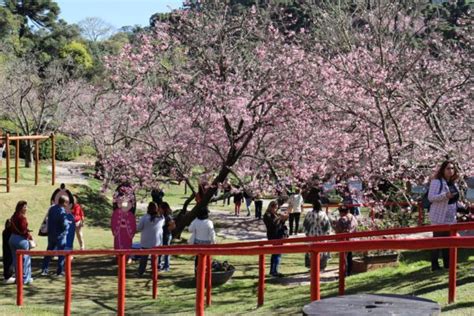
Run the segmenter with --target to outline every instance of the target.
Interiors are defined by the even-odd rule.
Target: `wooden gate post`
[[[35,185],[38,185],[39,179],[39,141],[37,138],[35,141]]]
[[[10,136],[8,132],[6,135],[5,147],[6,153],[6,190],[8,194],[10,191],[10,145],[9,147],[10,138],[9,140]]]
[[[17,139],[15,142],[15,183],[18,183],[19,179],[19,165],[20,147],[20,141]]]

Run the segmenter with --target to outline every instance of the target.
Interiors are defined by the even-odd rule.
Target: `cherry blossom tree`
[[[274,16],[282,13],[256,7],[241,8],[238,15],[223,1],[201,2],[198,8],[174,12],[165,21],[157,23],[152,31],[144,33],[118,55],[106,59],[110,80],[106,88],[94,87],[91,95],[76,99],[78,114],[91,120],[82,132],[96,137],[104,177],[109,181],[130,181],[142,187],[152,187],[167,177],[186,181],[192,192],[185,204],[178,222],[178,233],[196,216],[196,211],[210,202],[220,184],[231,175],[244,186],[254,189],[270,183],[304,183],[315,176],[322,178],[328,175],[344,177],[356,174],[373,187],[380,179],[394,183],[428,175],[434,165],[447,156],[456,159],[465,172],[472,172],[472,42],[472,23],[466,20],[459,42],[442,41],[432,24],[437,21],[423,19],[420,9],[387,1],[368,7],[358,6],[342,10],[327,2],[315,16],[308,15],[315,29],[306,29],[281,31]],[[198,191],[191,181],[197,172],[206,185],[198,204],[188,213],[187,207]],[[337,26],[329,30],[331,23]]]
[[[382,2],[370,8],[356,8],[346,13],[333,9],[318,15],[315,27],[330,25],[330,21],[338,21],[339,27],[334,28],[331,39],[321,40],[321,33],[315,32],[312,43],[320,53],[320,73],[322,85],[320,96],[321,101],[327,104],[327,111],[339,132],[339,137],[345,134],[352,137],[343,149],[341,159],[332,167],[340,167],[338,173],[358,173],[362,178],[389,181],[414,179],[421,175],[428,176],[439,161],[449,157],[456,160],[465,171],[472,171],[472,161],[468,158],[472,153],[472,70],[472,46],[467,41],[470,27],[466,27],[461,40],[454,43],[443,41],[435,31],[437,21],[425,21],[419,11],[396,3]]]

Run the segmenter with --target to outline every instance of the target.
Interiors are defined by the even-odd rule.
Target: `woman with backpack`
[[[457,184],[459,177],[459,172],[454,162],[447,160],[442,163],[435,175],[431,181],[428,193],[428,199],[431,204],[429,208],[429,218],[432,225],[449,224],[456,224],[456,215],[459,204],[459,190]],[[431,271],[440,270],[441,268],[438,261],[440,249],[432,250],[431,261]],[[449,249],[441,249],[444,268],[449,269]],[[446,237],[450,236],[450,231],[445,231],[441,232],[433,232],[433,237]]]

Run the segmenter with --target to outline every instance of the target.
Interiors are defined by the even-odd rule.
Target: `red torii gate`
[[[52,185],[55,185],[55,168],[56,164],[55,159],[55,137],[53,133],[49,136],[36,135],[24,136],[12,136],[8,133],[3,137],[0,130],[0,144],[4,143],[6,154],[6,192],[9,193],[11,184],[10,181],[10,142],[15,140],[15,183],[17,183],[19,179],[19,164],[20,142],[22,140],[30,140],[35,142],[35,185],[38,185],[39,181],[39,144],[41,140],[51,139],[52,176]]]

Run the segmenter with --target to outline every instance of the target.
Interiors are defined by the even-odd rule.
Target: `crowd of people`
[[[303,226],[306,237],[330,235],[331,226],[335,233],[348,233],[355,232],[358,224],[356,216],[350,213],[349,207],[343,206],[339,207],[339,217],[335,219],[330,218],[326,212],[322,210],[321,200],[315,200],[312,204],[312,210],[305,215]],[[291,218],[292,211],[288,211],[292,206],[291,198],[288,209],[279,212],[279,207],[277,201],[271,201],[266,211],[263,219],[266,227],[268,240],[282,239],[287,238],[291,235],[291,230],[289,231],[286,225],[286,221]],[[283,277],[283,274],[279,272],[279,267],[281,259],[281,254],[275,254],[271,256],[270,275],[276,277]],[[352,273],[352,252],[346,253],[346,274],[349,275]],[[321,255],[321,269],[324,269],[329,258],[328,252]],[[310,258],[308,253],[305,258],[305,265],[309,267]],[[296,220],[296,224],[301,210],[297,213]],[[293,199],[299,201],[298,197]],[[296,190],[297,194],[299,194],[299,190]]]
[[[47,213],[39,231],[39,236],[47,236],[47,250],[73,250],[75,236],[77,238],[81,249],[85,249],[84,239],[82,229],[85,217],[81,206],[78,202],[78,197],[74,195],[66,188],[64,184],[62,184],[53,194],[51,198],[51,205]],[[28,205],[27,201],[22,201],[18,202],[14,212],[10,219],[7,220],[2,234],[4,282],[8,284],[16,282],[16,278],[21,277],[24,284],[31,284],[33,280],[32,276],[31,257],[27,255],[23,255],[23,276],[18,276],[15,271],[16,265],[16,250],[28,250],[36,247],[36,243],[29,226],[27,217]],[[41,275],[48,275],[49,264],[52,257],[45,256],[43,259]],[[56,276],[64,276],[64,257],[59,255]]]
[[[152,200],[148,205],[146,214],[137,220],[135,213],[136,207],[134,194],[129,192],[127,186],[120,186],[114,196],[111,226],[115,249],[127,249],[138,248],[132,243],[136,233],[140,233],[140,248],[147,249],[171,244],[172,233],[176,226],[170,205],[163,200],[165,193],[161,190],[152,190]],[[235,207],[235,215],[239,217],[241,204],[245,202],[247,213],[250,217],[252,202],[255,209],[255,218],[262,219],[266,229],[267,239],[272,240],[281,239],[298,234],[301,215],[303,211],[304,200],[299,187],[286,200],[287,206],[279,199],[270,202],[264,215],[262,216],[263,200],[260,195],[253,195],[239,188],[233,194],[230,184],[222,188],[225,195],[224,204],[229,202],[229,198],[233,195]],[[74,241],[77,237],[80,249],[86,249],[82,232],[85,216],[77,197],[62,185],[52,195],[51,204],[39,231],[39,236],[47,236],[47,250],[74,250]],[[16,258],[16,251],[33,249],[36,243],[29,228],[27,219],[28,203],[24,201],[19,201],[11,218],[6,221],[3,233],[3,256],[4,278],[6,283],[14,283],[17,277],[21,277],[25,285],[33,282],[31,271],[31,259],[28,255],[23,256],[23,276],[15,276]],[[427,195],[430,203],[429,210],[429,218],[432,224],[452,224],[456,222],[456,213],[460,207],[465,207],[460,200],[460,192],[457,183],[460,174],[453,161],[444,161],[431,181]],[[335,233],[351,233],[357,231],[359,211],[353,205],[354,201],[349,190],[345,192],[343,203],[338,209],[339,216],[332,218],[322,210],[321,198],[312,199],[312,210],[306,213],[302,226],[306,236],[320,236]],[[189,226],[190,238],[189,244],[212,244],[217,241],[213,223],[209,218],[209,211],[207,207],[200,207],[197,217]],[[449,268],[449,250],[432,250],[431,267],[433,271],[441,268],[438,261],[441,253],[444,268]],[[271,276],[278,277],[284,276],[279,272],[281,254],[271,255],[270,270]],[[159,256],[158,267],[161,271],[170,271],[170,255]],[[142,276],[146,271],[148,256],[142,256],[139,260],[137,275]],[[41,275],[48,276],[51,257],[45,256],[42,263]],[[64,276],[64,256],[58,256],[56,276]],[[352,252],[346,252],[346,275],[352,274]],[[329,253],[322,253],[321,258],[321,267],[325,266],[330,257]],[[442,237],[449,236],[449,232],[434,232],[433,237]],[[305,264],[309,267],[310,257],[309,253],[305,258]]]

